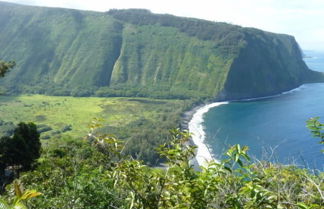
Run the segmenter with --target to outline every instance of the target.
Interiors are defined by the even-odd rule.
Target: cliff
[[[106,13],[82,11],[67,9],[48,8],[24,6],[0,2],[0,59],[17,61],[17,67],[6,78],[1,81],[1,86],[9,93],[41,93],[57,95],[89,96],[93,95],[102,96],[141,96],[175,98],[209,98],[228,99],[252,97],[268,95],[287,90],[306,82],[313,82],[324,81],[324,75],[309,70],[303,61],[299,47],[293,37],[287,35],[275,34],[254,29],[190,18],[184,18],[167,15],[154,14],[146,10],[112,10]]]

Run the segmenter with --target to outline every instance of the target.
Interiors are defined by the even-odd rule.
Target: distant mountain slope
[[[324,75],[309,70],[304,63],[298,46],[293,37],[265,32],[259,30],[189,18],[182,18],[169,15],[161,15],[153,14],[146,10],[112,10],[106,13],[80,11],[75,10],[24,6],[0,2],[0,59],[17,61],[17,67],[1,82],[1,86],[6,88],[8,92],[17,93],[25,92],[83,96],[88,95],[111,96],[141,96],[164,97],[191,97],[233,99],[269,95],[290,89],[306,82],[324,81]]]

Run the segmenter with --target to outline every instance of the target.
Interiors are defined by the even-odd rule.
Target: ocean
[[[318,83],[314,84],[306,84],[290,92],[275,97],[253,101],[231,102],[227,104],[222,104],[205,111],[202,117],[201,128],[200,139],[206,144],[213,157],[217,159],[221,159],[224,152],[230,145],[239,144],[249,146],[249,153],[254,159],[265,160],[287,164],[292,164],[310,169],[315,169],[324,170],[324,154],[320,152],[324,146],[319,144],[320,139],[312,137],[311,133],[306,127],[306,121],[312,117],[320,117],[320,121],[324,123],[324,83]],[[324,72],[324,52],[305,51],[305,61],[310,69]]]

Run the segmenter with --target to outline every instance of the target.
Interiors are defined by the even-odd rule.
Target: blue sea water
[[[324,154],[320,152],[324,147],[317,142],[321,141],[317,138],[314,138],[306,127],[306,120],[312,117],[320,117],[320,121],[324,123],[324,83],[317,83],[315,84],[307,84],[290,93],[271,98],[253,101],[232,102],[209,110],[204,117],[204,123],[206,135],[205,143],[211,148],[212,152],[216,158],[220,159],[223,152],[231,145],[236,144],[246,145],[250,147],[249,154],[257,159],[268,160],[288,164],[295,164],[299,166],[314,169],[324,170]],[[324,72],[324,52],[307,51],[305,61],[311,69]]]

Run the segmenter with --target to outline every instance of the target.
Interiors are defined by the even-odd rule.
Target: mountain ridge
[[[191,18],[186,18],[163,14],[154,14],[144,9],[112,10],[105,12],[80,11],[72,9],[50,8],[26,6],[0,2],[0,48],[0,59],[16,60],[18,66],[0,83],[8,93],[39,93],[55,95],[90,96],[143,96],[163,98],[191,98],[236,99],[271,95],[294,88],[306,82],[324,82],[324,75],[310,70],[303,61],[299,46],[292,36],[267,32],[256,29]]]

